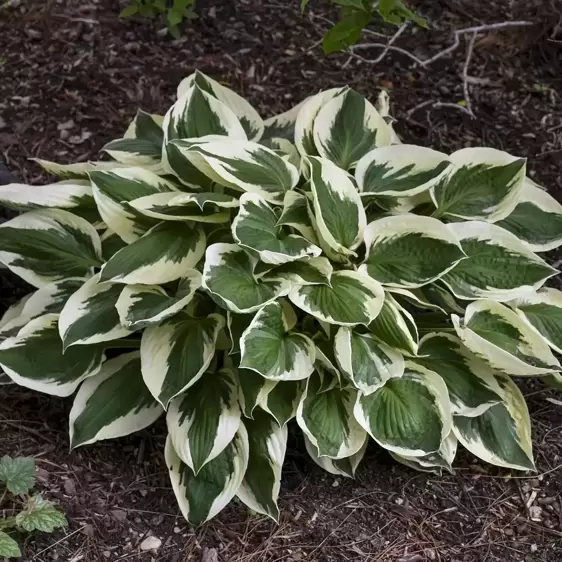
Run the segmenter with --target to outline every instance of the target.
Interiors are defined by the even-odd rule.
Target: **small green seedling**
[[[180,35],[179,27],[184,20],[192,20],[198,18],[193,8],[195,0],[131,0],[131,3],[121,11],[120,17],[126,18],[138,15],[142,17],[151,18],[162,16],[170,35],[177,39]]]
[[[0,518],[0,557],[12,558],[21,556],[22,554],[17,542],[12,535],[16,533],[38,531],[50,533],[56,529],[67,525],[67,521],[63,513],[56,508],[52,502],[44,499],[39,495],[30,494],[35,484],[35,461],[30,458],[19,457],[15,458],[5,455],[0,461],[0,481],[4,487],[0,497],[0,506],[2,510]]]

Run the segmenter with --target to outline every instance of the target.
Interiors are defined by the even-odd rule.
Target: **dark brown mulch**
[[[118,20],[119,1],[31,0],[0,10],[0,150],[17,177],[25,182],[45,179],[27,159],[34,156],[66,162],[96,158],[99,147],[121,134],[138,107],[161,114],[172,103],[177,82],[197,67],[240,91],[266,116],[285,110],[314,91],[347,83],[373,98],[381,86],[390,89],[399,131],[405,140],[448,151],[471,145],[488,145],[529,157],[529,173],[562,200],[562,60],[562,31],[556,35],[561,8],[554,0],[486,0],[418,1],[416,7],[432,21],[431,31],[410,29],[395,44],[423,58],[451,44],[451,30],[509,19],[526,19],[536,23],[532,27],[485,35],[478,39],[470,68],[473,120],[459,109],[426,107],[409,114],[411,109],[430,100],[455,103],[463,99],[462,74],[466,44],[462,42],[456,54],[426,69],[416,68],[406,56],[392,52],[376,66],[340,54],[324,58],[317,43],[332,14],[320,1],[312,20],[299,14],[298,1],[266,0],[207,1],[202,8],[202,17],[175,42],[157,35],[158,24]],[[280,526],[249,514],[236,502],[210,524],[194,530],[179,517],[162,458],[163,424],[134,436],[69,452],[66,432],[69,403],[13,387],[2,387],[0,452],[37,456],[42,489],[67,510],[71,525],[66,532],[27,538],[23,560],[89,562],[110,560],[178,562],[213,559],[215,549],[221,562],[328,561],[459,562],[562,561],[562,409],[546,399],[556,396],[535,382],[525,385],[533,421],[537,475],[520,475],[484,466],[465,453],[459,455],[456,475],[440,479],[406,469],[372,446],[354,481],[328,476],[308,460],[298,435],[291,439],[282,485]],[[21,283],[4,271],[0,277],[0,310],[26,292]],[[149,532],[163,541],[157,552],[140,552],[139,545]],[[360,53],[373,59],[381,51]]]

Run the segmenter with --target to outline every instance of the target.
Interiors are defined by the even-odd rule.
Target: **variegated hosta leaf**
[[[32,320],[45,314],[60,313],[69,297],[84,284],[85,280],[82,278],[69,278],[46,285],[42,288],[27,296],[18,303],[22,306],[16,306],[8,310],[0,322],[0,337],[6,337],[15,336],[23,326]]]
[[[94,267],[101,266],[101,244],[97,230],[85,220],[67,211],[56,209],[46,209],[24,213],[0,225],[0,261],[17,275],[35,287],[40,288],[52,282],[71,277],[90,276]]]
[[[444,469],[451,473],[453,472],[452,465],[457,452],[458,442],[456,436],[452,430],[442,443],[440,449],[436,452],[431,453],[427,455],[416,457],[399,455],[390,451],[391,456],[399,462],[418,471],[434,473],[440,475]]]
[[[553,374],[542,377],[542,381],[549,387],[558,390],[562,390],[562,373],[553,373]]]
[[[324,456],[318,456],[318,452],[316,448],[308,438],[304,435],[305,447],[312,460],[320,467],[331,474],[352,478],[354,478],[357,467],[363,458],[368,445],[368,434],[365,432],[365,440],[363,446],[355,453],[349,457],[338,459],[334,459]]]
[[[234,242],[230,225],[215,225],[205,228],[207,236],[207,247],[213,244],[218,243],[226,243],[230,244],[234,243]]]
[[[214,313],[205,318],[192,318],[183,311],[157,325],[150,326],[143,332],[140,349],[141,353],[142,372],[145,383],[155,398],[166,408],[172,399],[192,386],[200,379],[209,366],[215,353],[215,347],[219,331],[226,325],[223,317]]]
[[[243,415],[247,418],[252,419],[255,408],[263,403],[266,398],[269,391],[273,388],[274,382],[266,379],[256,372],[248,369],[239,368],[238,375],[240,387],[240,393],[239,397]],[[290,384],[288,382],[284,384]]]
[[[0,205],[17,211],[29,211],[41,208],[48,208],[71,209],[83,206],[90,207],[95,207],[90,183],[80,180],[72,180],[37,186],[14,183],[6,185],[0,185]]]
[[[162,127],[163,117],[152,115],[139,109],[136,116],[122,139],[114,140],[105,145],[103,149],[110,157],[119,162],[127,165],[134,166],[152,165],[160,162],[164,137]]]
[[[316,362],[315,364],[316,370],[320,375],[321,381],[320,392],[333,388],[343,381],[335,356],[335,352],[333,342],[329,339],[330,335],[328,333],[325,338],[318,337],[315,339],[316,351]]]
[[[468,258],[462,261],[451,271],[442,277],[442,281],[446,284],[457,298],[470,300],[480,298],[488,298],[502,302],[523,296],[533,288],[538,289],[549,278],[558,273],[543,260],[528,249],[529,248],[514,235],[498,226],[480,221],[449,223],[448,227],[459,240],[464,251]]]
[[[141,375],[141,366],[139,352],[126,353],[104,363],[99,373],[87,379],[80,388],[74,400],[69,419],[71,448],[103,440],[121,437],[145,428],[152,424],[163,412],[161,405],[155,400],[145,385]]]
[[[345,90],[345,88],[334,88],[319,93],[305,100],[299,110],[295,123],[295,143],[302,156],[319,154],[315,146],[314,135],[314,122],[319,112],[325,104]]]
[[[418,355],[418,342],[419,338],[416,323],[412,315],[395,301],[388,292],[385,297],[383,305],[379,313],[369,326],[369,330],[380,340],[384,343],[402,353],[409,355]]]
[[[383,89],[381,90],[377,99],[375,103],[375,107],[381,116],[387,124],[391,130],[391,138],[390,140],[392,145],[401,144],[401,140],[400,139],[394,130],[392,125],[395,120],[394,120],[390,114],[390,97],[387,91]]]
[[[435,372],[442,377],[447,386],[453,414],[471,417],[478,416],[493,405],[501,401],[501,391],[497,383],[492,370],[487,364],[467,349],[457,337],[447,333],[433,333],[427,335],[421,340],[418,351],[417,363]]]
[[[310,204],[306,196],[301,193],[292,190],[286,192],[284,197],[282,213],[277,222],[277,226],[288,226],[293,228],[308,240],[313,243],[318,243],[318,238],[315,231],[310,217],[309,210]]]
[[[468,302],[457,300],[446,285],[441,281],[423,287],[417,290],[422,291],[424,296],[434,304],[443,310],[447,313],[453,313],[464,314],[465,307]]]
[[[453,430],[460,443],[474,455],[485,461],[498,466],[520,470],[535,470],[532,451],[531,426],[529,415],[525,399],[518,387],[508,376],[497,375],[497,380],[502,391],[502,402],[493,406],[477,417],[454,416]]]
[[[136,240],[149,229],[157,224],[157,220],[146,216],[132,207],[129,203],[136,199],[162,192],[176,191],[175,186],[157,175],[143,168],[131,167],[108,171],[94,171],[89,174],[92,184],[93,194],[100,214],[103,220],[111,230],[120,236],[125,242],[130,243]]]
[[[354,403],[358,394],[354,389],[334,387],[328,390],[322,391],[322,381],[320,375],[315,373],[308,379],[306,389],[303,395],[297,411],[297,422],[306,436],[316,448],[320,457],[325,456],[335,459],[347,458],[356,453],[363,447],[366,437],[365,431],[356,420],[353,413]]]
[[[403,377],[389,379],[384,386],[368,396],[359,393],[354,411],[357,420],[381,446],[392,452],[405,457],[420,457],[438,451],[443,441],[451,431],[452,423],[451,408],[447,388],[442,378],[434,372],[407,361]]]
[[[306,380],[292,381],[279,381],[275,382],[268,380],[265,386],[265,390],[260,394],[259,406],[274,417],[279,426],[284,426],[296,416],[297,409],[306,386]]]
[[[203,286],[227,309],[236,313],[249,313],[260,309],[265,305],[275,300],[280,296],[286,295],[289,289],[288,281],[281,280],[258,280],[254,274],[254,270],[257,260],[249,255],[236,244],[217,243],[207,247],[203,276]]]
[[[102,268],[100,280],[105,281],[111,281],[128,284],[158,284],[171,282],[182,277],[200,261],[205,251],[205,235],[202,229],[190,223],[168,222],[159,223],[140,238],[114,254]]]
[[[443,313],[443,314],[447,315],[448,311],[437,302],[434,302],[429,299],[427,288],[435,286],[433,285],[432,285],[414,289],[408,289],[392,287],[388,288],[388,291],[399,304],[405,302],[418,309],[430,310]]]
[[[74,345],[88,345],[100,343],[128,336],[133,331],[121,325],[116,304],[122,290],[122,285],[109,282],[100,282],[99,273],[84,283],[80,288],[69,297],[61,311],[59,321],[59,331],[65,350]]]
[[[391,130],[373,105],[358,93],[351,89],[347,88],[326,103],[318,113],[314,121],[314,143],[320,156],[327,158],[345,170],[354,167],[363,156],[376,147],[386,146],[391,143]]]
[[[296,147],[291,141],[283,138],[274,138],[264,144],[261,140],[260,142],[273,150],[286,161],[294,166],[299,170],[301,166],[301,156]]]
[[[115,305],[122,325],[129,329],[136,330],[152,324],[156,324],[174,315],[187,306],[192,299],[195,292],[201,285],[201,274],[195,270],[187,270],[179,281],[179,285],[175,295],[171,296],[164,289],[157,285],[128,285],[124,287]]]
[[[155,144],[163,136],[162,127],[165,116],[158,114],[150,114],[138,109],[135,118],[129,124],[122,138],[128,139],[141,138],[146,139],[150,138],[154,140]],[[159,133],[155,127],[155,126],[159,128]],[[147,121],[149,117],[151,121]]]
[[[121,239],[118,235],[109,229],[107,229],[100,237],[102,248],[102,256],[105,262],[109,259],[118,251],[124,247],[127,243]]]
[[[248,328],[255,314],[238,314],[227,311],[227,326],[232,346],[229,355],[232,355],[240,353],[240,340],[244,331]]]
[[[167,192],[147,196],[131,201],[131,206],[141,213],[159,220],[184,221],[190,221],[212,223],[221,223],[230,221],[230,208],[235,208],[239,206],[238,200],[234,197],[226,194],[209,192],[197,193],[181,193]]]
[[[58,314],[46,314],[30,321],[21,329],[17,335],[9,338],[0,343],[0,366],[15,383],[28,388],[57,396],[69,396],[74,392],[82,380],[98,372],[104,359],[101,347],[91,346],[70,348],[63,352],[63,345],[58,332]]]
[[[295,126],[299,112],[304,105],[310,98],[307,98],[289,110],[277,115],[271,117],[264,120],[264,131],[262,136],[260,142],[264,143],[276,139],[285,139],[294,142],[295,136]]]
[[[168,436],[165,449],[165,460],[168,468],[173,489],[181,511],[186,520],[195,525],[199,525],[212,518],[222,510],[231,500],[238,490],[248,466],[249,450],[248,438],[246,430],[242,424],[233,440],[219,455],[209,462],[195,475],[188,465],[182,462],[174,449],[170,436]]]
[[[562,245],[562,205],[553,197],[527,177],[516,207],[506,218],[496,224],[511,232],[524,242],[533,252],[544,252],[552,250]]]
[[[73,180],[78,179],[87,180],[90,172],[97,171],[104,171],[113,170],[126,167],[125,165],[115,161],[94,161],[66,164],[61,164],[37,158],[30,158],[35,162],[46,172],[55,176],[61,180]]]
[[[167,424],[169,435],[175,450],[182,461],[198,474],[204,465],[218,456],[232,441],[240,426],[241,412],[239,404],[239,392],[237,379],[231,369],[223,369],[217,372],[208,372],[185,392],[173,399],[170,403],[167,416]]]
[[[321,321],[331,324],[352,326],[359,324],[368,325],[380,312],[385,297],[383,288],[379,283],[366,275],[350,270],[335,271],[330,278],[330,285],[321,284],[301,286],[293,286],[288,296],[293,304]]]
[[[177,91],[178,99],[191,87],[196,85],[202,90],[217,99],[224,104],[235,114],[243,128],[249,140],[259,140],[262,136],[264,129],[264,123],[257,112],[248,101],[232,90],[226,87],[197,70],[196,72],[184,79],[179,85]]]
[[[213,140],[199,144],[195,144],[185,141],[180,140],[171,142],[183,156],[189,160],[195,167],[212,180],[222,185],[247,192],[258,194],[271,203],[281,204],[285,193],[296,186],[299,178],[299,173],[297,169],[272,150],[254,142],[234,140]]]
[[[193,189],[209,189],[211,185],[209,178],[192,164],[183,151],[173,144],[174,139],[199,139],[210,136],[225,136],[242,141],[248,139],[244,129],[233,111],[221,101],[197,84],[182,88],[182,92],[175,104],[168,111],[163,122],[164,140],[162,155],[162,162],[164,169],[172,173],[178,177],[179,181]]]
[[[369,275],[381,283],[396,287],[417,288],[434,281],[455,267],[465,256],[458,241],[448,228],[437,219],[409,214],[382,218],[370,223],[366,228],[364,237],[367,250],[365,261],[362,267]]]
[[[355,177],[359,190],[364,195],[375,195],[399,197],[411,197],[427,190],[438,183],[444,176],[451,165],[447,156],[440,152],[424,147],[413,145],[398,144],[374,149],[369,152],[358,161],[355,173]]]
[[[375,107],[381,116],[386,120],[391,119],[390,112],[390,97],[387,90],[382,89],[379,94],[375,103]]]
[[[431,189],[431,196],[440,216],[456,217],[468,220],[483,220],[494,222],[505,218],[515,209],[525,181],[526,163],[525,158],[516,158],[505,152],[491,148],[469,147],[453,153],[448,157],[454,166],[442,180]]]
[[[316,285],[318,284],[329,285],[331,276],[333,272],[333,267],[327,258],[323,257],[318,257],[283,264],[268,271],[264,278],[269,279],[284,279],[288,281],[293,285]]]
[[[404,359],[402,355],[390,347],[378,341],[371,334],[363,334],[346,327],[341,327],[336,334],[334,342],[335,350],[335,358],[342,372],[347,375],[356,388],[366,395],[370,394],[382,387],[389,378],[402,376],[404,369]]]
[[[240,199],[240,209],[232,225],[233,238],[242,246],[257,252],[262,262],[270,264],[281,264],[303,258],[318,257],[321,253],[321,249],[299,235],[287,234],[277,224],[278,217],[273,208],[261,196],[251,193],[244,193]]]
[[[362,202],[357,190],[348,174],[329,160],[311,156],[307,159],[310,166],[310,184],[312,192],[315,223],[319,239],[335,252],[347,255],[356,255],[353,251],[362,243],[364,230],[366,225],[366,217]]]
[[[248,327],[244,332],[240,340],[241,356],[241,367],[254,370],[264,377],[276,381],[285,381],[306,379],[314,371],[315,351],[314,343],[304,334],[288,332],[291,328],[281,303],[275,302],[265,306],[257,313]]]
[[[0,334],[5,326],[12,323],[13,321],[18,319],[22,312],[27,301],[32,297],[34,293],[29,293],[8,307],[2,315],[0,319]]]
[[[552,288],[543,288],[537,293],[527,295],[514,301],[508,303],[522,319],[544,338],[551,348],[555,350],[557,353],[562,354],[562,292]]]
[[[187,139],[200,138],[209,135],[222,135],[245,141],[247,136],[235,113],[225,104],[214,96],[203,89],[198,84],[194,84],[184,89],[175,104],[168,110],[163,123],[164,139],[165,144],[176,139]]]
[[[374,219],[383,217],[387,214],[400,215],[411,213],[423,216],[430,215],[435,209],[428,191],[423,191],[412,196],[397,197],[393,196],[370,194],[372,193],[361,193],[362,200],[371,213],[378,213],[378,216],[373,216]]]
[[[474,353],[484,359],[494,370],[515,376],[532,376],[543,375],[562,370],[558,361],[550,350],[544,338],[540,335],[512,310],[501,304],[488,300],[480,300],[472,303],[467,307],[463,321],[456,315],[451,316],[454,325],[458,335],[466,346]]]
[[[238,498],[252,510],[270,517],[278,522],[279,514],[277,500],[279,493],[282,469],[286,448],[288,431],[286,426],[279,426],[272,416],[263,411],[257,410],[252,420],[244,420],[244,424],[247,430],[249,443],[249,455],[248,466],[241,485],[237,492]]]

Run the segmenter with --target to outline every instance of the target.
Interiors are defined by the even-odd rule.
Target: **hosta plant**
[[[42,186],[12,184],[0,189],[1,204],[23,213],[0,226],[0,261],[37,289],[6,312],[1,323],[0,364],[15,383],[60,397],[75,395],[70,417],[70,442],[75,447],[141,430],[165,414],[169,433],[164,455],[181,511],[195,525],[215,516],[235,495],[253,510],[277,519],[280,482],[289,424],[296,419],[312,461],[334,474],[353,477],[370,437],[401,463],[425,471],[450,470],[459,443],[485,462],[516,470],[534,469],[530,422],[525,400],[510,376],[539,377],[559,386],[561,366],[553,352],[562,352],[562,292],[543,286],[558,272],[535,253],[554,249],[562,243],[562,206],[526,176],[526,160],[492,148],[465,148],[449,155],[425,147],[401,144],[393,130],[385,94],[374,105],[352,89],[343,86],[314,95],[286,113],[262,120],[249,103],[231,90],[198,72],[181,82],[177,100],[164,117],[139,111],[124,136],[103,148],[111,160],[66,165],[38,161],[60,181]]]

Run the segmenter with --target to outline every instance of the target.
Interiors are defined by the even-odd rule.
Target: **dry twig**
[[[471,117],[475,117],[473,112],[471,108],[470,95],[468,81],[468,70],[472,56],[473,51],[476,38],[478,33],[474,32],[471,37],[468,44],[466,58],[463,67],[463,71],[462,75],[463,79],[463,88],[464,100],[466,104],[466,108]]]
[[[408,22],[401,25],[395,33],[389,37],[384,34],[367,29],[364,30],[365,35],[385,39],[385,42],[365,42],[350,46],[346,51],[350,56],[343,66],[344,68],[348,66],[352,59],[356,59],[368,64],[378,64],[391,52],[397,52],[409,58],[415,65],[426,68],[436,61],[453,53],[460,45],[462,36],[470,35],[463,67],[462,75],[463,83],[464,106],[454,103],[428,100],[419,104],[407,112],[408,117],[418,110],[424,107],[439,108],[455,108],[475,119],[475,116],[471,106],[469,84],[474,83],[473,78],[469,76],[468,72],[474,49],[475,41],[479,34],[516,27],[531,26],[533,22],[522,20],[514,20],[481,25],[458,29],[453,32],[453,43],[449,46],[428,58],[422,59],[409,51],[394,44],[408,27]],[[381,53],[373,58],[369,58],[357,53],[369,49],[381,49]],[[334,25],[331,21],[324,17],[310,12],[311,22],[315,19]]]

